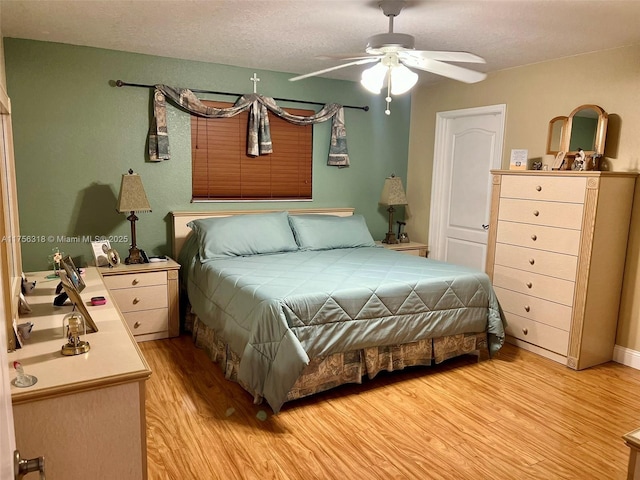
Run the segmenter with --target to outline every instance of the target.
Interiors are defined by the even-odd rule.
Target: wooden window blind
[[[313,125],[297,126],[278,117],[274,114],[269,114],[270,129],[273,148],[273,154],[251,157],[247,155],[247,132],[249,115],[247,111],[230,118],[204,118],[195,116],[191,116],[192,164],[192,195],[194,200],[245,200],[312,199],[312,161]],[[286,109],[290,113],[303,116],[314,115],[314,110]],[[225,102],[203,101],[203,103],[220,108],[228,108],[233,104]]]

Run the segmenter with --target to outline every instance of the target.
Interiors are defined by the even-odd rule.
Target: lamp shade
[[[392,175],[391,177],[386,178],[384,184],[379,204],[390,206],[397,205],[404,205],[408,204],[402,183],[401,178]]]
[[[369,92],[376,94],[380,93],[389,70],[388,67],[379,62],[373,66],[363,71],[361,77],[361,83]]]
[[[133,171],[129,169],[129,173],[122,176],[122,179],[117,208],[118,213],[135,212],[150,212],[151,208],[144,189],[141,178],[138,174],[133,173]]]
[[[391,70],[391,93],[394,95],[400,95],[409,91],[417,83],[419,76],[404,65],[398,65]]]

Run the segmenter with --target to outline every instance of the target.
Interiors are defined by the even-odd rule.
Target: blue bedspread
[[[504,339],[503,316],[487,275],[475,270],[375,247],[298,252],[217,259],[201,263],[195,253],[187,260],[187,288],[191,304],[198,317],[226,340],[234,351],[241,356],[238,378],[267,401],[276,413],[310,358],[374,346],[408,343],[424,339],[463,333],[488,332],[490,352],[495,352],[502,346]]]

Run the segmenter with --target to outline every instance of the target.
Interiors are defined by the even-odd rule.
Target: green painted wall
[[[169,106],[168,117],[172,159],[161,163],[148,162],[146,154],[146,137],[149,125],[151,92],[147,89],[113,86],[113,80],[144,84],[160,83],[191,88],[244,93],[252,91],[252,70],[228,66],[37,41],[5,38],[4,43],[8,94],[12,102],[13,124],[21,234],[27,237],[22,243],[24,271],[49,269],[48,258],[55,247],[74,257],[76,264],[85,265],[93,260],[89,243],[65,241],[61,237],[129,236],[130,228],[124,214],[118,214],[115,209],[122,174],[130,168],[141,175],[153,212],[139,215],[136,243],[150,254],[169,254],[171,249],[169,212],[173,210],[227,210],[273,208],[355,207],[357,213],[363,214],[374,237],[382,239],[387,229],[386,211],[377,203],[385,177],[394,172],[406,180],[410,109],[410,97],[394,99],[391,116],[384,115],[384,97],[369,95],[358,83],[317,78],[288,83],[289,74],[267,71],[255,71],[261,80],[257,90],[264,95],[321,102],[335,102],[347,105],[370,105],[370,111],[344,109],[352,167],[344,169],[326,166],[329,136],[329,122],[314,126],[313,202],[191,203],[190,119],[187,114]],[[124,259],[130,245],[122,242],[112,244]],[[234,97],[217,97],[229,101]]]

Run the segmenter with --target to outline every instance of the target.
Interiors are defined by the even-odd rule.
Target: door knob
[[[45,467],[44,456],[31,459],[22,459],[18,450],[14,450],[14,476],[15,480],[21,480],[27,474],[33,472],[40,472],[40,479],[45,480]]]
[[[489,228],[489,224],[482,224],[482,228],[485,230],[488,230]]]

